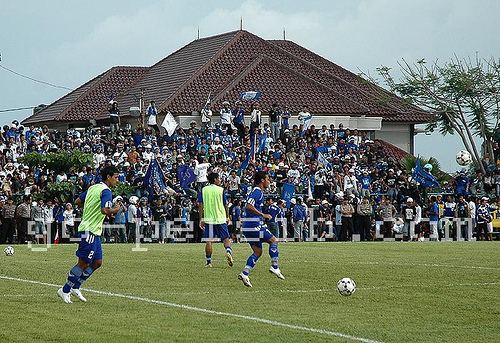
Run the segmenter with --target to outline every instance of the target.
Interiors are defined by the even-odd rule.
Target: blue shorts
[[[101,237],[88,232],[78,232],[79,237],[81,238],[79,244],[78,250],[76,252],[76,256],[84,260],[88,263],[92,263],[93,260],[102,260]]]
[[[227,225],[226,223],[222,224],[205,224],[205,227],[203,235],[203,240],[205,241],[214,239],[218,238],[222,241],[229,238],[230,237]]]
[[[275,237],[268,229],[265,225],[261,225],[258,230],[250,228],[243,228],[242,231],[247,240],[250,245],[254,245],[260,247],[258,248],[262,248],[262,242],[267,242],[274,237]]]

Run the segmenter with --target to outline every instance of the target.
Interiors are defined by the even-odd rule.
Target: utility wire
[[[21,77],[28,79],[32,81],[50,86],[56,88],[64,89],[68,90],[73,91],[74,89],[68,87],[57,85],[47,82],[39,80],[33,78],[19,73],[0,64],[0,68],[1,68],[10,72]]]
[[[0,113],[5,112],[10,112],[24,110],[28,109],[32,109],[36,107],[37,106],[29,106],[31,107],[26,107],[16,108],[6,109],[0,110]]]

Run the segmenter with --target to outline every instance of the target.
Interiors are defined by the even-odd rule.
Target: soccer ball
[[[343,278],[337,282],[337,288],[340,294],[344,296],[349,296],[353,294],[356,290],[356,286],[355,281],[349,278]]]
[[[472,162],[472,158],[470,153],[469,152],[465,150],[460,150],[456,155],[456,160],[459,165],[464,166],[465,166],[471,163]]]
[[[4,249],[4,253],[8,256],[12,256],[14,253],[14,248],[12,246],[8,246]]]

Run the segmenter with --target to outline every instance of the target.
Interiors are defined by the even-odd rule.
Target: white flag
[[[178,125],[173,115],[169,112],[166,115],[164,120],[161,126],[165,128],[167,132],[168,136],[172,136],[175,131],[175,130]]]

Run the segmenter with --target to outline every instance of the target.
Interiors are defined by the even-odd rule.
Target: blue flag
[[[290,200],[294,197],[295,193],[295,188],[294,184],[290,183],[284,183],[282,189],[282,198],[286,203],[287,208],[291,207],[290,206]]]
[[[317,161],[323,165],[326,169],[332,169],[331,163],[329,162],[323,154],[324,153],[318,152],[318,154]]]
[[[266,144],[267,136],[267,132],[264,133],[264,134],[259,137],[259,147],[258,151],[259,153],[264,151]]]
[[[251,100],[255,101],[259,99],[262,95],[262,93],[258,91],[248,91],[244,92],[241,92],[240,95],[240,100]]]
[[[250,140],[250,150],[249,150],[245,159],[241,164],[240,167],[241,170],[245,170],[248,166],[250,163],[250,162],[254,160],[254,158],[256,147],[256,142],[255,135],[251,135]]]
[[[423,168],[422,167],[420,163],[420,159],[417,159],[415,168],[414,169],[412,175],[413,179],[420,184],[425,187],[440,187],[440,185],[435,176],[434,176]]]
[[[153,159],[150,163],[144,177],[143,183],[143,187],[148,191],[149,195],[149,199],[152,200],[155,195],[162,194],[164,189],[166,188],[166,179],[163,173],[157,160]]]
[[[191,183],[195,181],[196,180],[196,176],[194,172],[194,169],[190,167],[185,165],[182,165],[178,167],[177,176],[180,183],[180,185],[182,189],[186,189],[190,188]]]

